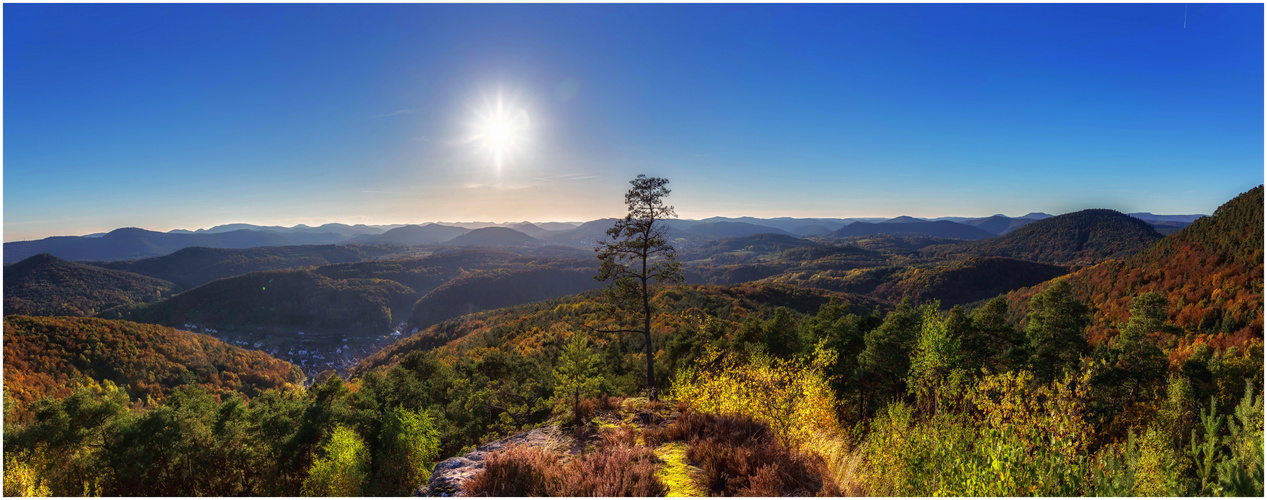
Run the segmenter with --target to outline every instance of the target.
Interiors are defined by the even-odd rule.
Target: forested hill
[[[156,304],[125,311],[124,319],[170,325],[190,323],[237,331],[245,327],[341,330],[350,329],[377,334],[387,333],[395,325],[408,319],[415,302],[433,289],[470,272],[504,269],[569,269],[581,267],[593,268],[592,261],[520,255],[492,250],[464,249],[437,253],[421,258],[341,263],[313,268],[257,272],[213,281]]]
[[[448,319],[485,310],[527,303],[596,289],[603,285],[593,278],[596,272],[595,265],[581,268],[543,268],[512,270],[504,269],[474,272],[452,280],[429,292],[415,303],[407,327],[422,329]]]
[[[1250,338],[1263,338],[1264,211],[1263,187],[1259,186],[1236,197],[1222,206],[1210,217],[1203,217],[1145,250],[1127,259],[1110,261],[1078,271],[1068,278],[1079,297],[1094,306],[1095,313],[1088,335],[1093,342],[1110,334],[1128,318],[1131,298],[1150,291],[1159,293],[1166,298],[1169,321],[1188,332],[1210,334],[1227,334],[1225,342],[1236,345]],[[1023,312],[1029,298],[1050,285],[1044,284],[1014,292],[1008,297],[1014,311]]]
[[[322,275],[314,270],[284,270],[259,272],[215,281],[180,294],[155,304],[123,312],[123,319],[170,325],[190,323],[237,330],[265,326],[289,326],[331,329],[357,328],[386,333],[393,325],[391,308],[405,309],[414,299],[415,291],[395,281],[363,278],[333,279]]]
[[[133,273],[69,262],[48,254],[38,254],[4,268],[4,313],[49,316],[90,316],[118,306],[155,301],[171,294],[176,287],[173,283]]]
[[[131,261],[104,262],[98,265],[107,268],[132,272],[173,282],[182,289],[189,289],[219,279],[259,271],[355,262],[380,258],[404,251],[404,247],[385,245],[303,245],[299,246],[261,247],[242,249],[233,249],[198,247],[185,248],[167,255]]]
[[[965,224],[947,221],[886,222],[878,223],[860,222],[851,224],[831,233],[832,237],[843,238],[875,235],[880,234],[917,234],[936,237],[972,240],[978,240],[990,237],[994,235],[982,229]]]
[[[4,318],[4,386],[7,408],[10,397],[21,406],[45,396],[66,397],[77,381],[109,381],[125,389],[133,399],[152,397],[160,400],[181,385],[194,384],[216,393],[242,392],[250,396],[266,389],[293,386],[302,383],[302,374],[297,367],[257,351],[249,351],[223,343],[212,337],[159,326],[96,318],[36,317],[15,315]]]
[[[1064,266],[1082,266],[1091,265],[1106,259],[1122,259],[1142,250],[1161,239],[1162,235],[1144,221],[1112,210],[1102,209],[1090,209],[1053,217],[1027,224],[1004,235],[970,243],[944,245],[925,249],[930,253],[944,258],[952,256],[990,256],[1007,257]]]
[[[446,352],[451,355],[472,350],[538,353],[547,344],[556,343],[565,332],[581,332],[588,336],[607,337],[594,330],[623,328],[616,322],[620,316],[610,306],[598,290],[575,295],[476,313],[441,322],[404,339],[361,361],[352,371],[352,376],[395,364],[410,352],[431,350],[448,345]],[[833,300],[840,301],[847,312],[866,315],[886,306],[881,302],[865,297],[829,291],[770,284],[746,284],[729,286],[689,285],[659,288],[652,299],[653,307],[661,312],[652,323],[654,342],[663,342],[675,329],[708,316],[716,318],[715,332],[727,336],[738,335],[740,325],[746,320],[772,316],[778,307],[802,314],[813,314]],[[617,335],[617,339],[624,352],[639,352],[626,343],[639,341],[627,335]],[[781,342],[771,336],[770,342]]]

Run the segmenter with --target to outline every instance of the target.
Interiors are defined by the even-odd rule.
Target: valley
[[[1169,390],[1158,373],[1182,374],[1197,398],[1236,402],[1246,387],[1261,387],[1262,326],[1262,186],[1164,236],[1155,223],[1109,210],[952,220],[743,219],[669,222],[665,242],[676,247],[682,281],[650,289],[649,343],[628,331],[639,325],[610,298],[591,247],[581,241],[610,219],[576,225],[522,224],[513,227],[441,228],[434,224],[346,235],[356,243],[238,248],[189,247],[133,260],[71,260],[40,253],[5,267],[6,413],[25,425],[13,440],[24,451],[42,441],[46,416],[88,403],[117,423],[133,414],[159,419],[158,409],[198,407],[205,426],[226,412],[243,412],[234,421],[258,430],[224,436],[226,446],[253,444],[289,457],[280,462],[253,455],[259,483],[199,486],[223,494],[298,495],[310,480],[287,471],[311,469],[320,430],[337,420],[377,428],[397,417],[381,408],[410,408],[426,421],[437,445],[422,465],[490,439],[584,425],[566,420],[576,411],[556,404],[567,361],[584,339],[594,378],[589,403],[620,409],[618,395],[638,396],[649,371],[679,410],[633,398],[665,418],[696,422],[701,412],[746,411],[755,426],[826,460],[846,460],[794,436],[857,421],[859,435],[833,429],[837,445],[877,471],[889,455],[913,450],[868,448],[890,437],[884,412],[915,411],[938,423],[925,391],[957,384],[946,377],[967,377],[977,398],[1013,397],[990,384],[1015,384],[1046,395],[1062,389],[1057,374],[1074,372],[1078,355],[1085,363],[1084,409],[1075,414],[1084,444],[1069,453],[1113,454],[1134,430],[1159,418]],[[1053,350],[1034,333],[1047,301],[1063,301],[1060,315],[1084,309],[1074,342]],[[159,494],[186,491],[144,479],[148,473],[111,465],[111,493]],[[948,332],[954,371],[922,372],[924,345],[937,332]],[[819,486],[830,492],[893,492],[874,479],[837,477]],[[745,387],[773,371],[808,385],[795,395]],[[788,398],[783,410],[744,400],[740,388]],[[480,487],[440,474],[428,487],[445,492]],[[1141,297],[1164,304],[1142,327]],[[79,479],[49,472],[47,478],[61,491]],[[106,464],[79,460],[69,471],[105,470]],[[606,430],[596,429],[588,439],[607,454]],[[421,486],[412,478],[382,491],[397,494]],[[23,460],[49,460],[48,452],[22,451]],[[682,461],[662,446],[646,453]],[[642,435],[656,437],[674,427],[651,427]],[[133,440],[120,425],[103,433]],[[105,255],[83,245],[72,256]],[[453,238],[439,244],[431,233],[442,230]],[[184,453],[218,456],[229,448]],[[731,373],[746,373],[742,381],[724,382]],[[835,473],[816,468],[819,482]],[[1095,474],[1120,474],[1103,464]],[[63,454],[83,444],[59,444]],[[956,433],[959,424],[936,423]]]

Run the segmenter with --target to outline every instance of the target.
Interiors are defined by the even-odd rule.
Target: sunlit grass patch
[[[686,445],[681,442],[674,442],[665,444],[655,449],[655,454],[663,463],[656,474],[668,491],[666,496],[673,497],[680,497],[705,496],[706,494],[695,481],[694,476],[698,474],[699,469],[688,464],[686,456]]]

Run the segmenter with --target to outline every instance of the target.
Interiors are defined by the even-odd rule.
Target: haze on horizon
[[[1218,205],[1263,181],[1263,8],[1262,4],[1194,5],[1176,5],[65,5],[5,4],[4,241],[93,233],[124,227],[195,229],[240,222],[263,225],[394,224],[436,221],[581,221],[620,216],[628,180],[641,173],[669,178],[680,217],[917,217],[1055,214],[1088,208],[1163,214],[1212,213]]]

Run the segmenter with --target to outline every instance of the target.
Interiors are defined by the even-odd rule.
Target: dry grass
[[[635,446],[637,443],[638,432],[634,427],[627,424],[616,427],[609,427],[600,429],[599,434],[602,441],[605,447],[628,446]]]
[[[769,427],[746,416],[725,415],[721,416],[691,412],[681,415],[673,425],[644,431],[644,441],[652,446],[671,441],[684,441],[688,443],[687,458],[702,469],[704,484],[710,494],[729,496],[796,496],[815,495],[838,496],[843,492],[832,479],[826,463],[817,455],[787,447],[779,441]]]
[[[559,489],[559,458],[557,454],[541,448],[516,446],[493,454],[485,461],[483,470],[463,483],[462,490],[469,496],[517,497],[532,496],[548,496]]]
[[[651,451],[645,447],[623,446],[610,446],[569,462],[562,471],[562,483],[559,490],[551,492],[551,496],[635,496],[639,497],[662,496],[668,491],[656,475],[659,461]]]
[[[559,454],[542,448],[526,447],[513,447],[493,455],[485,462],[484,469],[462,484],[463,491],[470,496],[663,496],[667,490],[656,474],[660,462],[649,448],[614,444],[564,463]]]

